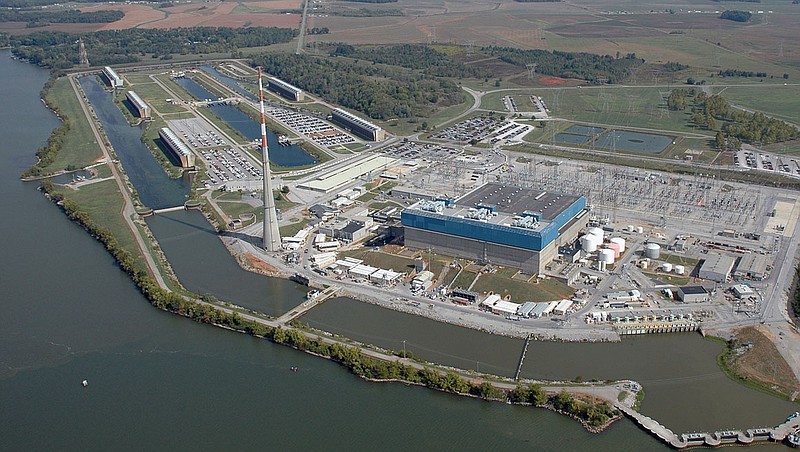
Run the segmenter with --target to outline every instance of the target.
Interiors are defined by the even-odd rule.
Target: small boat
[[[87,387],[88,385],[88,381],[85,379],[81,381],[83,382],[81,383],[83,387]]]
[[[293,372],[297,372],[298,368],[294,366],[293,366],[289,369]]]

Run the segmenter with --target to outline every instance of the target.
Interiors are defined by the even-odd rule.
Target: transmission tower
[[[528,73],[528,80],[532,80],[534,77],[536,72],[536,68],[538,64],[539,63],[529,63],[525,65]]]
[[[89,67],[90,65],[88,58],[88,55],[82,38],[79,38],[79,64],[83,67]]]

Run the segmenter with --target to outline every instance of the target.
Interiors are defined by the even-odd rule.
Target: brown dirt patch
[[[274,273],[276,272],[276,268],[273,266],[259,259],[250,253],[246,253],[245,256],[247,263],[259,272]]]
[[[773,389],[790,397],[796,391],[800,390],[800,386],[788,364],[780,354],[773,342],[761,330],[751,327],[737,330],[735,337],[735,351],[730,360],[730,365],[738,375],[747,380],[760,382]]]
[[[272,1],[247,2],[246,5],[249,6],[271,10],[280,10],[295,9],[299,9],[303,1],[297,0],[275,0]]]
[[[546,76],[542,76],[539,78],[539,82],[546,85],[562,85],[566,83],[566,80],[562,78],[556,77]]]
[[[100,30],[108,30],[134,28],[146,23],[164,18],[166,14],[164,12],[156,10],[149,6],[145,5],[119,5],[112,8],[105,6],[96,6],[80,9],[85,12],[113,9],[125,11],[125,16],[120,20],[103,26]]]

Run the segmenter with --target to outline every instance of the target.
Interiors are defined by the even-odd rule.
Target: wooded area
[[[540,74],[565,78],[583,79],[593,83],[617,83],[627,78],[640,66],[644,63],[644,59],[637,58],[635,54],[629,54],[618,58],[608,55],[601,55],[579,52],[572,52],[550,51],[538,49],[528,50],[504,47],[487,47],[482,50],[491,55],[499,57],[502,61],[522,67],[532,63],[536,63],[536,72]]]
[[[333,103],[362,112],[372,118],[385,120],[394,118],[427,117],[434,109],[462,103],[465,95],[457,84],[447,78],[435,78],[399,67],[370,64],[366,65],[343,59],[314,57],[309,55],[279,54],[264,54],[253,58],[254,64],[262,66],[265,71],[308,91],[320,96]]]
[[[78,38],[83,37],[88,52],[88,56],[93,65],[107,65],[137,62],[150,53],[151,58],[162,57],[167,60],[174,54],[197,54],[231,52],[241,48],[261,46],[290,41],[299,33],[296,29],[265,27],[232,28],[204,27],[170,29],[139,29],[110,30],[84,34],[57,32],[38,32],[22,36],[8,36],[8,43],[13,49],[14,55],[41,66],[58,69],[70,68],[78,63]]]

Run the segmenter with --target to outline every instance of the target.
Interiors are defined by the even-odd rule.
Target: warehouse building
[[[386,138],[384,130],[380,127],[362,119],[344,110],[336,108],[331,111],[332,121],[341,126],[348,129],[353,133],[371,141],[382,141]]]
[[[722,283],[726,282],[729,278],[735,262],[735,258],[728,255],[717,253],[708,253],[706,258],[699,271],[699,278]]]
[[[707,290],[702,286],[682,286],[677,289],[677,295],[680,300],[686,303],[704,302],[709,300],[709,294]]]
[[[131,103],[135,110],[138,116],[143,119],[151,119],[151,114],[149,105],[136,93],[133,91],[128,91],[126,94],[127,100]]]
[[[304,101],[304,94],[303,90],[281,80],[273,77],[268,78],[268,89],[292,101]]]
[[[750,253],[742,256],[740,259],[735,271],[733,273],[734,278],[741,280],[745,279],[758,280],[763,280],[768,276],[767,269],[767,259],[765,255],[754,253]]]
[[[171,129],[165,127],[159,130],[159,135],[160,137],[174,157],[179,161],[181,166],[185,168],[195,167],[195,157],[191,150],[179,139]]]
[[[412,249],[433,249],[438,253],[519,269],[528,274],[539,274],[557,255],[559,247],[576,240],[581,229],[585,228],[588,222],[585,198],[497,184],[486,184],[456,200],[422,200],[405,209],[401,214],[406,246]]]
[[[115,88],[119,88],[123,87],[124,81],[110,66],[105,66],[102,72],[103,75],[110,87]]]

